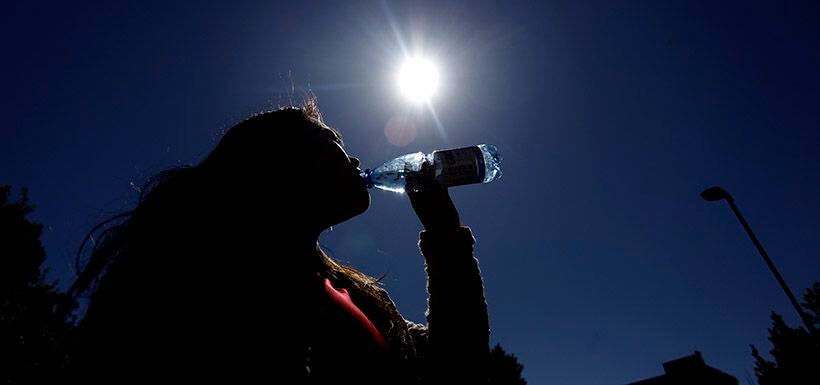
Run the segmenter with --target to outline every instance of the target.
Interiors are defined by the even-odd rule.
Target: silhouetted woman
[[[346,154],[338,133],[324,124],[313,102],[302,108],[288,108],[256,115],[231,128],[205,160],[195,166],[168,170],[150,180],[142,191],[137,207],[92,230],[86,243],[96,237],[91,255],[72,289],[73,295],[90,294],[90,304],[80,327],[79,348],[73,360],[76,376],[85,383],[200,381],[271,383],[427,383],[447,380],[468,383],[485,382],[484,365],[488,352],[489,327],[481,277],[472,253],[474,240],[469,229],[460,225],[458,214],[445,188],[430,178],[409,178],[408,184],[421,186],[420,192],[407,191],[411,202],[424,227],[419,245],[426,262],[429,295],[426,327],[405,320],[376,280],[328,257],[317,244],[321,231],[367,211],[370,199],[356,159]]]

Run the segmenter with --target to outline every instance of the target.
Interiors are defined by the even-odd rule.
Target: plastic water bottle
[[[488,183],[500,178],[502,173],[500,167],[502,159],[495,146],[487,144],[481,144],[476,146],[452,149],[438,150],[428,154],[420,152],[404,155],[389,161],[374,169],[367,169],[362,172],[362,177],[366,180],[368,188],[376,188],[389,191],[403,193],[405,189],[405,178],[408,174],[420,172],[422,164],[426,162],[432,164],[433,177],[446,187],[477,183]]]

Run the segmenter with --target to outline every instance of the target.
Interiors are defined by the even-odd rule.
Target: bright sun
[[[427,102],[434,95],[438,85],[439,76],[438,72],[433,63],[428,60],[421,58],[409,58],[403,65],[399,73],[399,85],[403,94],[414,102],[421,103]]]

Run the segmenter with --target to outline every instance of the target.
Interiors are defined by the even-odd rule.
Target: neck
[[[308,229],[296,226],[289,229],[278,232],[276,237],[279,239],[281,245],[283,245],[290,250],[289,251],[295,255],[306,256],[315,254],[318,244],[319,237],[323,229]]]

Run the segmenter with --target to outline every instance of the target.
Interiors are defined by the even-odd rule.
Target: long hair
[[[311,213],[311,202],[322,199],[323,189],[310,189],[311,178],[284,167],[314,156],[316,133],[330,128],[323,123],[314,102],[303,108],[287,108],[256,115],[232,127],[208,156],[197,165],[173,168],[151,178],[142,189],[136,207],[113,217],[92,229],[83,242],[77,257],[78,264],[90,253],[70,291],[74,297],[89,296],[91,300],[81,326],[87,342],[79,368],[97,367],[100,360],[114,360],[103,351],[89,353],[88,349],[121,351],[131,344],[140,345],[145,335],[159,329],[174,330],[177,320],[168,314],[186,315],[216,308],[209,316],[219,320],[209,323],[237,325],[256,321],[251,315],[240,321],[230,318],[231,313],[253,312],[270,306],[263,292],[270,291],[282,295],[276,300],[292,314],[310,310],[311,293],[302,293],[305,283],[319,273],[345,285],[377,325],[394,325],[401,317],[376,279],[332,259],[321,248],[297,249],[290,247],[293,234],[288,228],[299,228]],[[138,329],[147,324],[152,326],[145,331]],[[121,362],[107,361],[110,366]],[[209,338],[222,338],[209,333]]]
[[[208,212],[210,218],[238,218],[248,213],[231,213],[244,208],[237,202],[229,202],[233,196],[237,201],[244,199],[231,192],[242,190],[236,184],[247,184],[242,179],[253,179],[261,174],[254,167],[263,162],[259,154],[274,152],[279,159],[304,157],[309,155],[310,135],[320,129],[328,129],[341,136],[336,130],[324,124],[316,102],[310,101],[302,108],[288,108],[258,114],[241,122],[229,130],[208,157],[197,166],[182,166],[166,170],[150,178],[141,189],[136,208],[117,214],[94,227],[85,237],[76,256],[75,264],[80,274],[68,292],[75,298],[93,293],[109,266],[143,244],[150,242],[165,247],[171,247],[190,240],[183,237],[176,240],[165,237],[161,244],[150,237],[157,234],[171,225],[182,225],[184,215],[189,215],[186,227],[200,228],[209,221],[202,223],[197,212]],[[345,276],[361,287],[366,288],[380,281],[332,260],[322,249],[316,249],[315,254],[317,265],[334,275]],[[262,178],[278,179],[289,186],[274,186],[267,194],[279,195],[264,197],[265,202],[286,198],[282,196],[294,185],[299,185],[298,175],[276,175],[274,170]],[[316,196],[301,191],[294,195],[308,199]],[[178,235],[182,232],[178,226],[173,232]],[[192,228],[183,231],[192,234]]]

